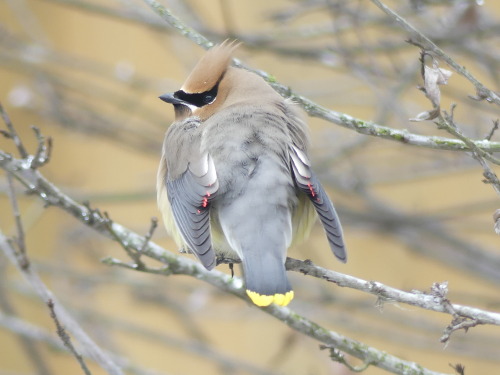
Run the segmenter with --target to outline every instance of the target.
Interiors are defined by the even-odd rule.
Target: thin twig
[[[476,326],[481,324],[477,320],[473,319],[469,319],[457,317],[451,322],[449,326],[446,327],[443,334],[440,339],[440,342],[444,343],[448,342],[453,332],[463,329],[467,333],[468,329]]]
[[[129,243],[125,241],[114,231],[113,222],[109,216],[108,212],[103,212],[103,218],[104,218],[103,222],[109,233],[110,233],[114,240],[118,242],[134,262],[133,268],[141,271],[147,269],[146,265],[142,262],[141,257],[141,250],[131,247]],[[144,243],[141,249],[146,246],[149,241],[146,237]]]
[[[36,169],[48,163],[50,160],[52,149],[52,138],[48,137],[46,141],[45,138],[42,134],[39,128],[35,126],[32,126],[32,129],[34,132],[38,142],[37,150],[35,154],[31,164],[31,168]]]
[[[173,14],[166,8],[156,1],[154,0],[144,0],[156,13],[172,27],[177,30],[180,34],[187,37],[192,40],[199,45],[207,49],[215,45],[205,37],[193,29],[187,27]]]
[[[478,147],[467,137],[462,133],[454,121],[453,116],[454,105],[453,104],[449,115],[445,110],[444,113],[439,115],[437,123],[438,127],[445,130],[468,145],[472,152],[473,157],[477,160],[483,169],[483,174],[485,178],[485,182],[491,184],[498,195],[500,195],[500,181],[496,174],[486,161],[489,161],[500,166],[500,160],[489,153]]]
[[[145,248],[146,248],[152,237],[158,225],[158,220],[156,217],[152,217],[151,220],[151,224],[148,232],[144,237],[144,242],[143,246],[139,249],[139,253],[143,252]]]
[[[30,264],[29,260],[26,253],[26,249],[24,229],[22,223],[21,216],[18,205],[15,192],[14,185],[12,179],[12,174],[8,172],[7,174],[8,188],[8,194],[12,209],[16,227],[17,234],[15,238],[16,246],[17,244],[16,257],[18,258],[19,266],[23,269],[29,268]]]
[[[59,318],[66,328],[75,338],[81,345],[84,353],[95,361],[105,370],[111,375],[123,375],[121,368],[98,346],[94,342],[85,332],[80,326],[58,301],[51,291],[47,287],[32,267],[24,268],[21,267],[15,255],[15,249],[13,249],[6,236],[0,230],[0,248],[11,262],[16,265],[23,276],[37,293],[42,300],[46,303],[50,300],[54,301],[56,311]],[[37,173],[37,172],[28,167],[32,172]]]
[[[11,332],[15,333],[21,345],[25,352],[25,357],[27,361],[31,362],[32,366],[37,371],[37,375],[53,375],[48,362],[44,356],[45,352],[32,340],[17,332],[13,329],[11,329],[12,324],[7,323],[7,327]],[[0,326],[2,323],[2,318],[6,315],[15,319],[19,315],[15,306],[10,300],[8,291],[10,286],[7,277],[7,269],[8,263],[4,257],[0,257]]]
[[[4,109],[0,101],[0,114],[3,120],[3,121],[6,125],[8,130],[8,133],[4,132],[2,133],[7,136],[13,140],[17,148],[21,158],[25,159],[29,155],[19,137],[7,113]]]
[[[412,43],[417,43],[423,47],[423,49],[432,51],[437,56],[447,63],[452,68],[458,73],[470,81],[475,87],[477,95],[477,99],[485,99],[490,102],[493,102],[500,106],[500,97],[493,91],[486,87],[478,80],[464,67],[457,63],[433,42],[421,32],[414,27],[406,20],[379,0],[371,0],[375,5],[388,15],[399,25],[413,36],[419,39]]]
[[[486,140],[491,141],[491,139],[496,131],[497,129],[498,131],[500,121],[499,119],[495,119],[497,120],[493,121],[493,125],[491,129],[485,138]]]
[[[33,342],[37,342],[45,344],[51,349],[55,349],[58,351],[65,351],[66,349],[59,338],[53,335],[45,329],[15,317],[6,315],[0,313],[0,326],[7,330],[16,334]],[[158,375],[158,372],[150,371],[138,367],[132,364],[130,358],[109,353],[110,357],[117,363],[127,371],[127,374],[134,375]],[[86,356],[86,353],[81,353],[87,358],[92,359]]]
[[[493,217],[494,225],[494,229],[496,234],[500,235],[500,209],[498,209],[494,212]]]
[[[70,337],[63,326],[61,324],[58,318],[54,308],[54,301],[50,299],[47,301],[47,305],[50,311],[50,315],[56,326],[57,334],[63,343],[66,348],[70,351],[77,360],[84,373],[87,375],[92,375],[85,362],[81,354],[80,355],[73,345]]]
[[[363,364],[359,366],[355,366],[350,364],[346,359],[344,354],[340,352],[334,347],[327,345],[320,345],[320,350],[324,350],[326,349],[330,351],[330,357],[333,361],[338,362],[342,364],[347,367],[350,371],[357,373],[359,373],[364,371],[373,363],[369,362],[366,362]]]
[[[465,366],[461,365],[463,364],[459,364],[453,365],[454,364],[449,364],[449,366],[455,370],[457,375],[465,375]]]
[[[454,120],[454,111],[457,104],[452,104],[449,113],[445,111],[441,111],[441,92],[439,85],[447,84],[448,79],[451,75],[451,72],[441,69],[434,56],[422,48],[420,60],[421,64],[421,73],[424,84],[424,87],[419,87],[425,94],[433,106],[433,110],[420,113],[413,121],[420,121],[433,120],[437,118],[435,122],[438,128],[446,131],[462,141],[471,149],[473,157],[480,163],[484,170],[483,174],[487,180],[483,181],[492,185],[496,192],[500,195],[500,181],[488,164],[487,161],[500,165],[500,159],[495,158],[492,154],[483,150],[475,145],[473,141],[461,132]],[[425,56],[428,55],[432,58],[432,68],[428,68],[425,64]],[[490,139],[493,134],[495,126],[490,133]]]

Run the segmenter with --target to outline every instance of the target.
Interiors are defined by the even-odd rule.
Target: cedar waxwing
[[[247,294],[257,306],[266,306],[272,303],[287,305],[293,298],[292,288],[286,276],[285,263],[288,247],[295,241],[308,235],[317,212],[324,227],[332,251],[340,261],[346,262],[346,254],[340,222],[332,203],[311,168],[307,154],[309,145],[307,126],[291,101],[283,99],[262,78],[251,72],[229,66],[232,53],[237,45],[225,42],[210,49],[198,63],[180,89],[174,93],[160,96],[163,101],[173,104],[176,118],[166,133],[157,181],[158,204],[167,230],[179,246],[194,253],[209,271],[216,265],[216,252],[227,257],[241,259]]]

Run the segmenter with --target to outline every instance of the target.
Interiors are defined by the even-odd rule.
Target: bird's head
[[[210,49],[201,59],[194,68],[182,86],[178,91],[161,95],[159,98],[164,101],[173,104],[175,109],[176,121],[191,116],[195,116],[199,117],[203,120],[211,116],[216,110],[220,108],[226,98],[231,86],[231,82],[227,79],[226,75],[233,52],[240,44],[227,41]]]

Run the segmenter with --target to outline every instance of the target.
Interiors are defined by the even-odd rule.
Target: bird
[[[343,233],[339,218],[332,203],[312,168],[308,154],[310,146],[308,127],[296,103],[279,95],[263,78],[247,70],[231,66],[232,56],[239,43],[226,41],[209,49],[195,66],[179,90],[158,97],[174,106],[175,120],[166,131],[157,178],[157,201],[167,231],[179,247],[194,254],[208,271],[216,266],[218,256],[241,260],[246,293],[254,304],[262,307],[272,305],[287,306],[294,297],[293,289],[287,277],[285,265],[288,247],[308,237],[317,214],[324,228],[331,250],[338,260],[345,263],[347,259]]]

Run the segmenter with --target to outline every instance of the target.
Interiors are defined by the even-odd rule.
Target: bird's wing
[[[337,258],[342,262],[346,262],[347,258],[342,229],[339,218],[331,201],[322,186],[319,180],[310,167],[310,163],[305,153],[292,144],[289,151],[293,177],[298,188],[309,197],[316,210],[325,230],[331,249]]]
[[[212,157],[207,153],[192,158],[187,165],[187,169],[173,180],[167,172],[166,181],[167,193],[174,219],[183,238],[189,247],[200,260],[205,267],[210,270],[215,267],[216,263],[215,253],[212,247],[210,231],[210,220],[209,216],[210,206],[217,192],[219,185],[215,168]]]
[[[219,186],[214,162],[209,154],[201,150],[201,133],[200,120],[194,116],[181,121],[175,122],[169,127],[166,135],[163,150],[163,156],[166,163],[166,170],[161,183],[165,186],[170,207],[169,208],[180,235],[189,248],[200,260],[207,269],[212,269],[216,263],[215,253],[212,247],[210,231],[210,220],[209,216],[210,206],[215,196]]]

